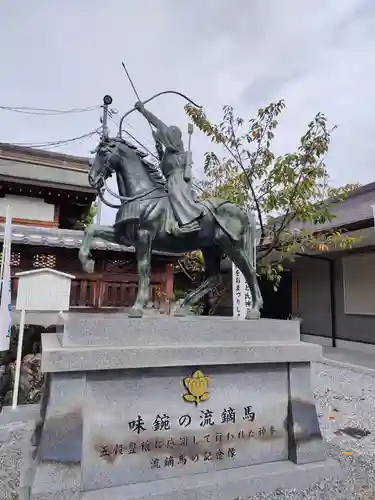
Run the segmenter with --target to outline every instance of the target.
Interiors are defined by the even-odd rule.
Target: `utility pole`
[[[113,101],[111,96],[109,95],[105,95],[103,99],[103,105],[102,126],[102,139],[106,139],[109,137],[108,122],[108,106],[110,106],[111,105]],[[101,220],[102,208],[102,202],[100,198],[98,200],[97,206],[96,225],[100,225]]]
[[[103,99],[103,107],[102,128],[102,137],[106,139],[107,139],[109,135],[108,127],[107,122],[108,124],[108,106],[112,104],[113,101],[111,96],[109,95],[105,95]]]

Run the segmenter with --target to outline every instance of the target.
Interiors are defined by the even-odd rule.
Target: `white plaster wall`
[[[0,216],[5,217],[6,213],[6,209],[9,204],[12,208],[12,218],[21,218],[31,220],[36,220],[52,222],[54,219],[54,214],[55,208],[53,204],[47,204],[44,200],[30,197],[13,195],[8,195],[0,199]]]

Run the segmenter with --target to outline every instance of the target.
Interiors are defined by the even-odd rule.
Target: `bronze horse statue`
[[[246,319],[259,319],[263,303],[253,263],[253,247],[255,235],[255,225],[253,216],[232,203],[216,198],[208,199],[197,203],[201,215],[198,219],[199,229],[192,233],[180,231],[167,191],[167,182],[157,167],[146,159],[146,155],[121,137],[111,138],[104,136],[95,150],[95,157],[91,163],[89,174],[90,185],[98,190],[98,194],[108,206],[118,209],[114,226],[89,225],[85,230],[79,257],[85,271],[94,272],[94,262],[90,255],[90,250],[93,239],[97,237],[117,244],[135,247],[138,269],[138,291],[135,303],[129,314],[132,317],[141,317],[149,299],[150,260],[152,250],[181,253],[202,249],[205,265],[205,281],[185,298],[175,314],[179,316],[189,314],[190,308],[219,284],[220,263],[223,255],[227,255],[243,274],[249,286],[251,297],[251,307],[247,309]],[[112,174],[116,174],[120,204],[116,205],[106,202],[103,198],[105,182]]]

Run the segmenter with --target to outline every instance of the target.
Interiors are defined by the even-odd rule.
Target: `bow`
[[[187,97],[187,96],[180,92],[172,90],[166,90],[168,91],[163,91],[156,94],[150,98],[144,101],[143,104],[146,104],[158,97],[165,94],[174,94],[179,96],[183,98],[189,102],[194,106],[201,109],[203,107],[198,105],[193,101],[193,100]],[[120,120],[119,127],[118,137],[122,139],[122,127],[124,119],[136,109],[134,106],[132,109],[127,112],[122,116]]]

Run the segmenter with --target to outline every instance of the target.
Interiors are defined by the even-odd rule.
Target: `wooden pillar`
[[[166,270],[165,291],[165,296],[167,301],[170,301],[173,295],[174,279],[173,268],[173,264],[167,264],[166,266]]]
[[[298,282],[296,278],[294,277],[292,277],[292,314],[295,315],[299,314],[299,306],[298,287]]]
[[[102,308],[103,304],[103,302],[105,299],[104,295],[107,289],[102,275],[99,275],[94,285],[94,308]]]
[[[59,227],[60,219],[60,205],[55,204],[54,207],[54,226],[58,228]]]
[[[174,282],[173,265],[168,263],[165,267],[165,271],[164,275],[161,279],[161,287],[162,293],[160,303],[160,309],[166,313],[164,314],[170,314],[170,306],[173,293]]]

